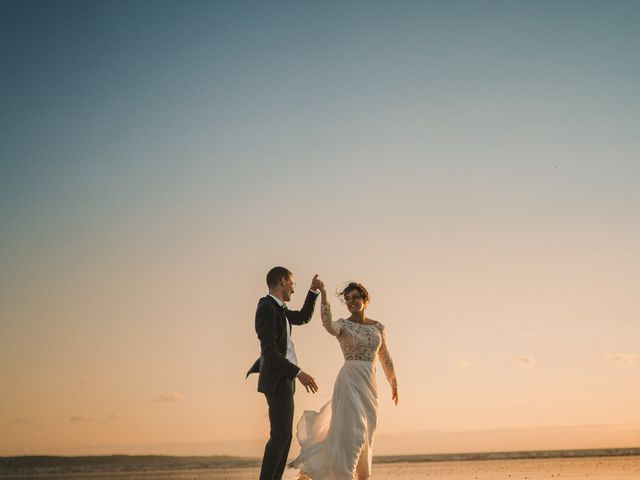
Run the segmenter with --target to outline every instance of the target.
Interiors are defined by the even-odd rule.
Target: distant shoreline
[[[241,457],[221,455],[211,456],[122,455],[59,456],[51,455],[0,456],[0,475],[13,474],[25,475],[31,473],[35,474],[72,473],[137,472],[252,468],[259,467],[261,459],[253,457]],[[374,457],[374,463],[386,464],[391,463],[446,462],[567,458],[640,456],[640,448],[614,448],[607,449],[489,452],[442,454],[402,455],[383,455]]]

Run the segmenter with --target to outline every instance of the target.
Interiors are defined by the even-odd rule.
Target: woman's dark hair
[[[346,286],[342,291],[338,291],[337,294],[342,301],[345,302],[345,296],[350,292],[354,290],[358,291],[362,298],[365,303],[369,303],[370,299],[369,293],[363,285],[359,283],[353,282],[349,282]]]

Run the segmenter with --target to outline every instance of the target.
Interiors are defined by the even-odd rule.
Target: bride
[[[383,324],[364,316],[369,300],[369,295],[365,287],[352,281],[338,294],[344,301],[351,315],[346,319],[333,320],[324,285],[321,289],[321,310],[322,324],[329,333],[337,338],[345,358],[345,362],[337,376],[331,401],[323,406],[319,412],[305,410],[297,426],[297,437],[301,447],[300,455],[288,466],[301,469],[299,479],[328,480],[366,480],[371,474],[372,444],[377,422],[378,409],[375,362],[376,356],[380,359],[385,375],[392,388],[392,400],[398,404],[398,390],[393,364],[387,348]]]

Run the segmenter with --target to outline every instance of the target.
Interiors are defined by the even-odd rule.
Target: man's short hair
[[[280,281],[283,277],[288,278],[293,274],[289,270],[284,267],[280,266],[276,266],[267,273],[266,280],[268,287],[273,287],[277,286]]]

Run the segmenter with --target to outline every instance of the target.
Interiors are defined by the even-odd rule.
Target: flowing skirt
[[[301,448],[300,455],[288,466],[300,469],[300,479],[310,478],[314,480],[365,480],[371,475],[372,444],[376,427],[378,406],[375,370],[375,363],[367,361],[347,360],[339,372],[335,382],[332,400],[323,406],[319,412],[305,411],[297,425],[297,438]]]

